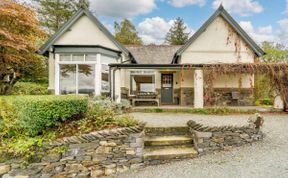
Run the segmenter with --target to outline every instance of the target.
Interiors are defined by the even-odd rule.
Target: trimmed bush
[[[10,122],[13,123],[14,130],[23,129],[26,134],[30,136],[34,136],[39,134],[46,128],[55,126],[59,122],[69,119],[86,112],[88,103],[88,98],[84,96],[69,95],[61,96],[57,96],[47,95],[45,96],[22,96],[2,97],[0,104],[0,119],[4,120],[5,125],[10,124],[6,122]]]
[[[129,101],[124,99],[122,99],[120,103],[117,103],[113,101],[109,98],[104,98],[104,99],[96,97],[92,99],[91,98],[90,103],[93,105],[98,106],[105,109],[109,109],[113,110],[116,114],[121,114],[130,112],[132,108]]]
[[[47,84],[43,84],[28,82],[17,82],[13,87],[12,94],[15,95],[47,95],[48,93],[48,88]]]

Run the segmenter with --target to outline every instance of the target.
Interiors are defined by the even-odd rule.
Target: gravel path
[[[288,115],[264,115],[265,121],[263,130],[267,135],[264,141],[240,147],[227,152],[223,151],[193,159],[155,166],[151,166],[138,170],[132,170],[122,174],[117,175],[117,177],[124,178],[171,178],[179,177],[184,178],[203,178],[221,178],[239,178],[288,178]],[[186,114],[172,114],[163,113],[159,114],[151,113],[144,114],[134,113],[133,115],[141,120],[151,121],[148,124],[152,126],[157,126],[157,123],[166,126],[175,124],[181,125],[191,118],[202,123],[208,123],[212,125],[219,125],[219,122],[227,124],[232,124],[232,123],[241,125],[245,123],[249,115],[221,116],[209,116]]]

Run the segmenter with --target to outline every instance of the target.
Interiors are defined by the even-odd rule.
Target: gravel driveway
[[[264,141],[236,148],[231,151],[223,151],[199,157],[199,158],[187,160],[156,166],[151,166],[138,170],[131,170],[125,173],[116,175],[117,177],[124,178],[157,178],[173,178],[177,177],[182,178],[187,177],[194,178],[232,178],[236,177],[245,178],[288,178],[288,115],[282,115],[264,115],[265,121],[263,130],[267,135]],[[140,120],[147,121],[149,126],[157,126],[157,123],[162,126],[181,125],[190,119],[203,123],[211,125],[218,125],[222,123],[228,124],[239,125],[245,124],[249,115],[220,116],[183,114],[163,113],[155,114],[157,113],[133,113],[134,116]]]

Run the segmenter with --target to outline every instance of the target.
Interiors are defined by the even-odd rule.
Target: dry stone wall
[[[144,131],[144,124],[138,126],[127,128],[121,128],[90,133],[79,136],[68,137],[56,140],[48,144],[47,154],[42,158],[41,162],[31,164],[23,170],[19,165],[15,164],[7,165],[0,165],[0,174],[5,178],[22,176],[22,178],[29,177],[37,177],[41,178],[48,177],[97,177],[105,175],[109,175],[125,171],[129,169],[138,168],[143,166]],[[64,147],[67,149],[62,153],[52,152],[48,151],[60,147]]]
[[[245,88],[240,89],[236,88],[215,88],[213,92],[213,97],[212,99],[213,103],[212,103],[213,105],[222,106],[253,106],[255,103],[255,99],[253,93],[249,88],[243,89]],[[235,92],[239,94],[238,99],[233,99],[232,94],[232,92]]]
[[[233,147],[237,147],[245,144],[254,142],[263,139],[264,135],[260,129],[261,125],[260,127],[258,120],[253,123],[249,125],[240,127],[234,126],[227,126],[213,127],[205,126],[194,121],[188,121],[188,126],[193,137],[194,146],[197,150],[199,154],[209,153],[218,150],[228,150]]]

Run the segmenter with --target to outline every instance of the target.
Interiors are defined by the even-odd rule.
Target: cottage
[[[74,93],[79,94],[102,95],[106,95],[111,97],[118,102],[123,98],[130,99],[135,104],[139,103],[152,102],[163,105],[166,104],[170,105],[193,106],[196,108],[201,108],[205,106],[204,99],[205,83],[206,75],[203,71],[203,64],[234,63],[252,63],[257,62],[264,52],[247,34],[227,12],[221,5],[216,11],[190,39],[185,45],[181,46],[159,45],[137,46],[124,46],[117,42],[111,33],[86,9],[82,8],[57,32],[43,45],[39,51],[42,54],[49,56],[49,91],[57,95]],[[214,104],[227,106],[234,105],[253,105],[254,101],[252,89],[254,84],[254,75],[244,74],[240,75],[236,74],[235,75],[223,76],[219,77],[213,82],[217,98]],[[241,81],[241,92],[239,92],[239,81]],[[189,70],[184,70],[185,66],[189,66]]]

